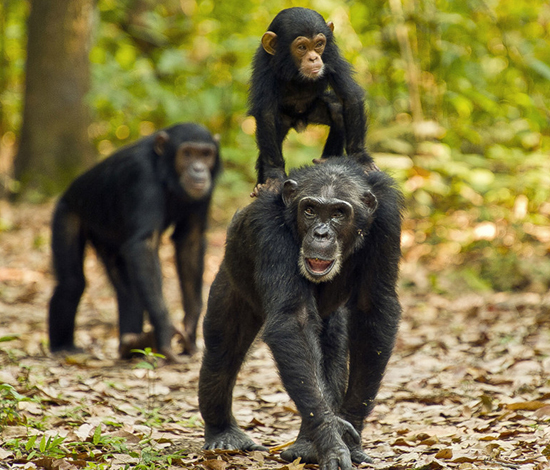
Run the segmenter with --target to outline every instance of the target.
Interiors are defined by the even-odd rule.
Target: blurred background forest
[[[226,224],[236,208],[246,203],[255,180],[254,165],[257,153],[254,137],[254,120],[246,114],[251,59],[263,33],[279,9],[294,6],[312,7],[335,24],[335,35],[340,49],[356,70],[356,79],[366,91],[369,120],[368,146],[379,166],[396,177],[408,198],[403,243],[406,269],[403,280],[419,289],[447,292],[458,289],[547,291],[550,284],[550,10],[548,0],[382,0],[360,1],[326,0],[266,2],[258,0],[0,0],[0,195],[34,203],[53,200],[79,172],[120,147],[177,121],[198,121],[221,136],[225,171],[216,191],[213,224]],[[284,151],[289,167],[307,163],[320,154],[327,133],[324,127],[310,127],[304,134],[290,133]],[[13,228],[0,211],[0,234]]]

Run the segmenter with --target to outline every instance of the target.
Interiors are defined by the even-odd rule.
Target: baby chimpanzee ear
[[[363,194],[362,201],[370,210],[372,214],[377,209],[378,203],[376,196],[369,190]]]
[[[284,182],[282,196],[283,201],[286,206],[289,206],[297,193],[298,188],[298,184],[295,180],[289,179]]]
[[[159,131],[155,137],[154,148],[155,153],[160,156],[164,154],[165,144],[169,141],[169,137],[168,133],[164,131]]]
[[[262,45],[262,46],[267,53],[271,55],[275,55],[276,51],[277,41],[277,36],[274,32],[270,31],[267,31],[262,37],[261,41]]]

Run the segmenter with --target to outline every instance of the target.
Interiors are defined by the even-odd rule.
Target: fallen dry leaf
[[[538,401],[528,401],[526,402],[521,402],[513,403],[505,405],[505,408],[511,410],[516,410],[535,411],[548,405],[549,404]]]
[[[298,462],[284,463],[279,452],[297,437],[301,421],[295,406],[284,390],[269,351],[260,341],[251,352],[238,378],[233,407],[239,423],[255,441],[273,449],[273,453],[261,452],[203,451],[203,425],[198,408],[197,391],[201,354],[182,358],[182,364],[164,366],[151,374],[135,368],[138,361],[120,361],[117,357],[118,339],[116,306],[113,291],[92,249],[84,264],[88,282],[77,316],[76,341],[86,352],[65,359],[47,354],[46,312],[53,285],[48,238],[52,204],[36,206],[21,204],[13,211],[14,229],[0,233],[0,338],[14,337],[0,344],[0,383],[9,384],[31,401],[22,401],[17,410],[22,420],[4,426],[0,436],[0,459],[6,468],[16,465],[14,452],[6,444],[13,441],[27,442],[30,436],[63,435],[66,445],[92,441],[98,425],[105,440],[121,439],[134,452],[145,442],[166,455],[176,454],[171,468],[219,470],[248,469],[299,470],[308,467]],[[374,410],[367,419],[362,438],[365,450],[375,462],[364,467],[379,470],[439,469],[460,470],[492,470],[497,469],[548,470],[550,454],[550,295],[527,293],[465,294],[451,298],[426,291],[403,290],[401,296],[404,313],[397,344],[384,378]],[[160,251],[162,262],[166,302],[175,322],[181,321],[182,306],[169,236],[163,238]],[[224,252],[225,228],[216,226],[208,235],[204,295],[205,299]],[[74,459],[50,459],[17,464],[21,469],[42,464],[47,468],[69,470],[88,466],[89,449],[77,449]],[[136,466],[135,457],[119,451],[106,455],[106,467]],[[422,270],[411,255],[411,264],[404,263],[404,271]],[[41,430],[22,425],[40,421]],[[40,246],[33,243],[38,237],[45,241]]]

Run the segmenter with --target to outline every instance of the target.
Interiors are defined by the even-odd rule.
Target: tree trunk
[[[90,83],[89,48],[94,0],[32,0],[28,26],[28,37],[23,120],[19,149],[14,162],[15,177],[20,183],[19,196],[35,197],[53,195],[64,189],[74,177],[93,162],[94,153],[88,137],[89,114],[85,99]]]

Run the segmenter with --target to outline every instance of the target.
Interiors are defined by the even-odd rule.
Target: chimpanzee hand
[[[206,450],[222,449],[227,450],[260,451],[267,451],[267,448],[252,441],[236,424],[232,424],[230,427],[221,431],[215,430],[207,426],[205,429],[205,443],[203,447]]]
[[[335,422],[323,425],[321,429],[318,429],[315,438],[315,446],[317,449],[319,460],[319,465],[321,470],[352,470],[352,460],[350,450],[344,440],[345,439],[360,447],[360,435],[349,422],[339,417],[335,417]],[[335,434],[334,430],[338,431]]]
[[[321,430],[313,431],[306,431],[302,430],[295,443],[286,450],[281,453],[281,458],[290,462],[300,457],[302,462],[309,463],[320,463],[321,467],[329,469],[336,468],[349,468],[346,466],[349,462],[351,469],[351,461],[358,463],[369,460],[356,460],[359,456],[359,452],[362,452],[360,435],[349,422],[339,417],[335,417],[331,425],[325,424]],[[321,457],[322,451],[316,450],[319,448],[328,450],[326,457]],[[337,441],[334,445],[338,448],[335,450],[328,442]],[[335,428],[337,430],[336,437],[334,432]],[[317,444],[312,443],[315,438]],[[323,466],[323,461],[327,463]]]
[[[358,441],[354,438],[350,438],[350,435],[343,435],[343,439],[347,446],[350,452],[352,462],[359,464],[364,462],[367,463],[374,463],[371,457],[363,451],[360,440]]]

